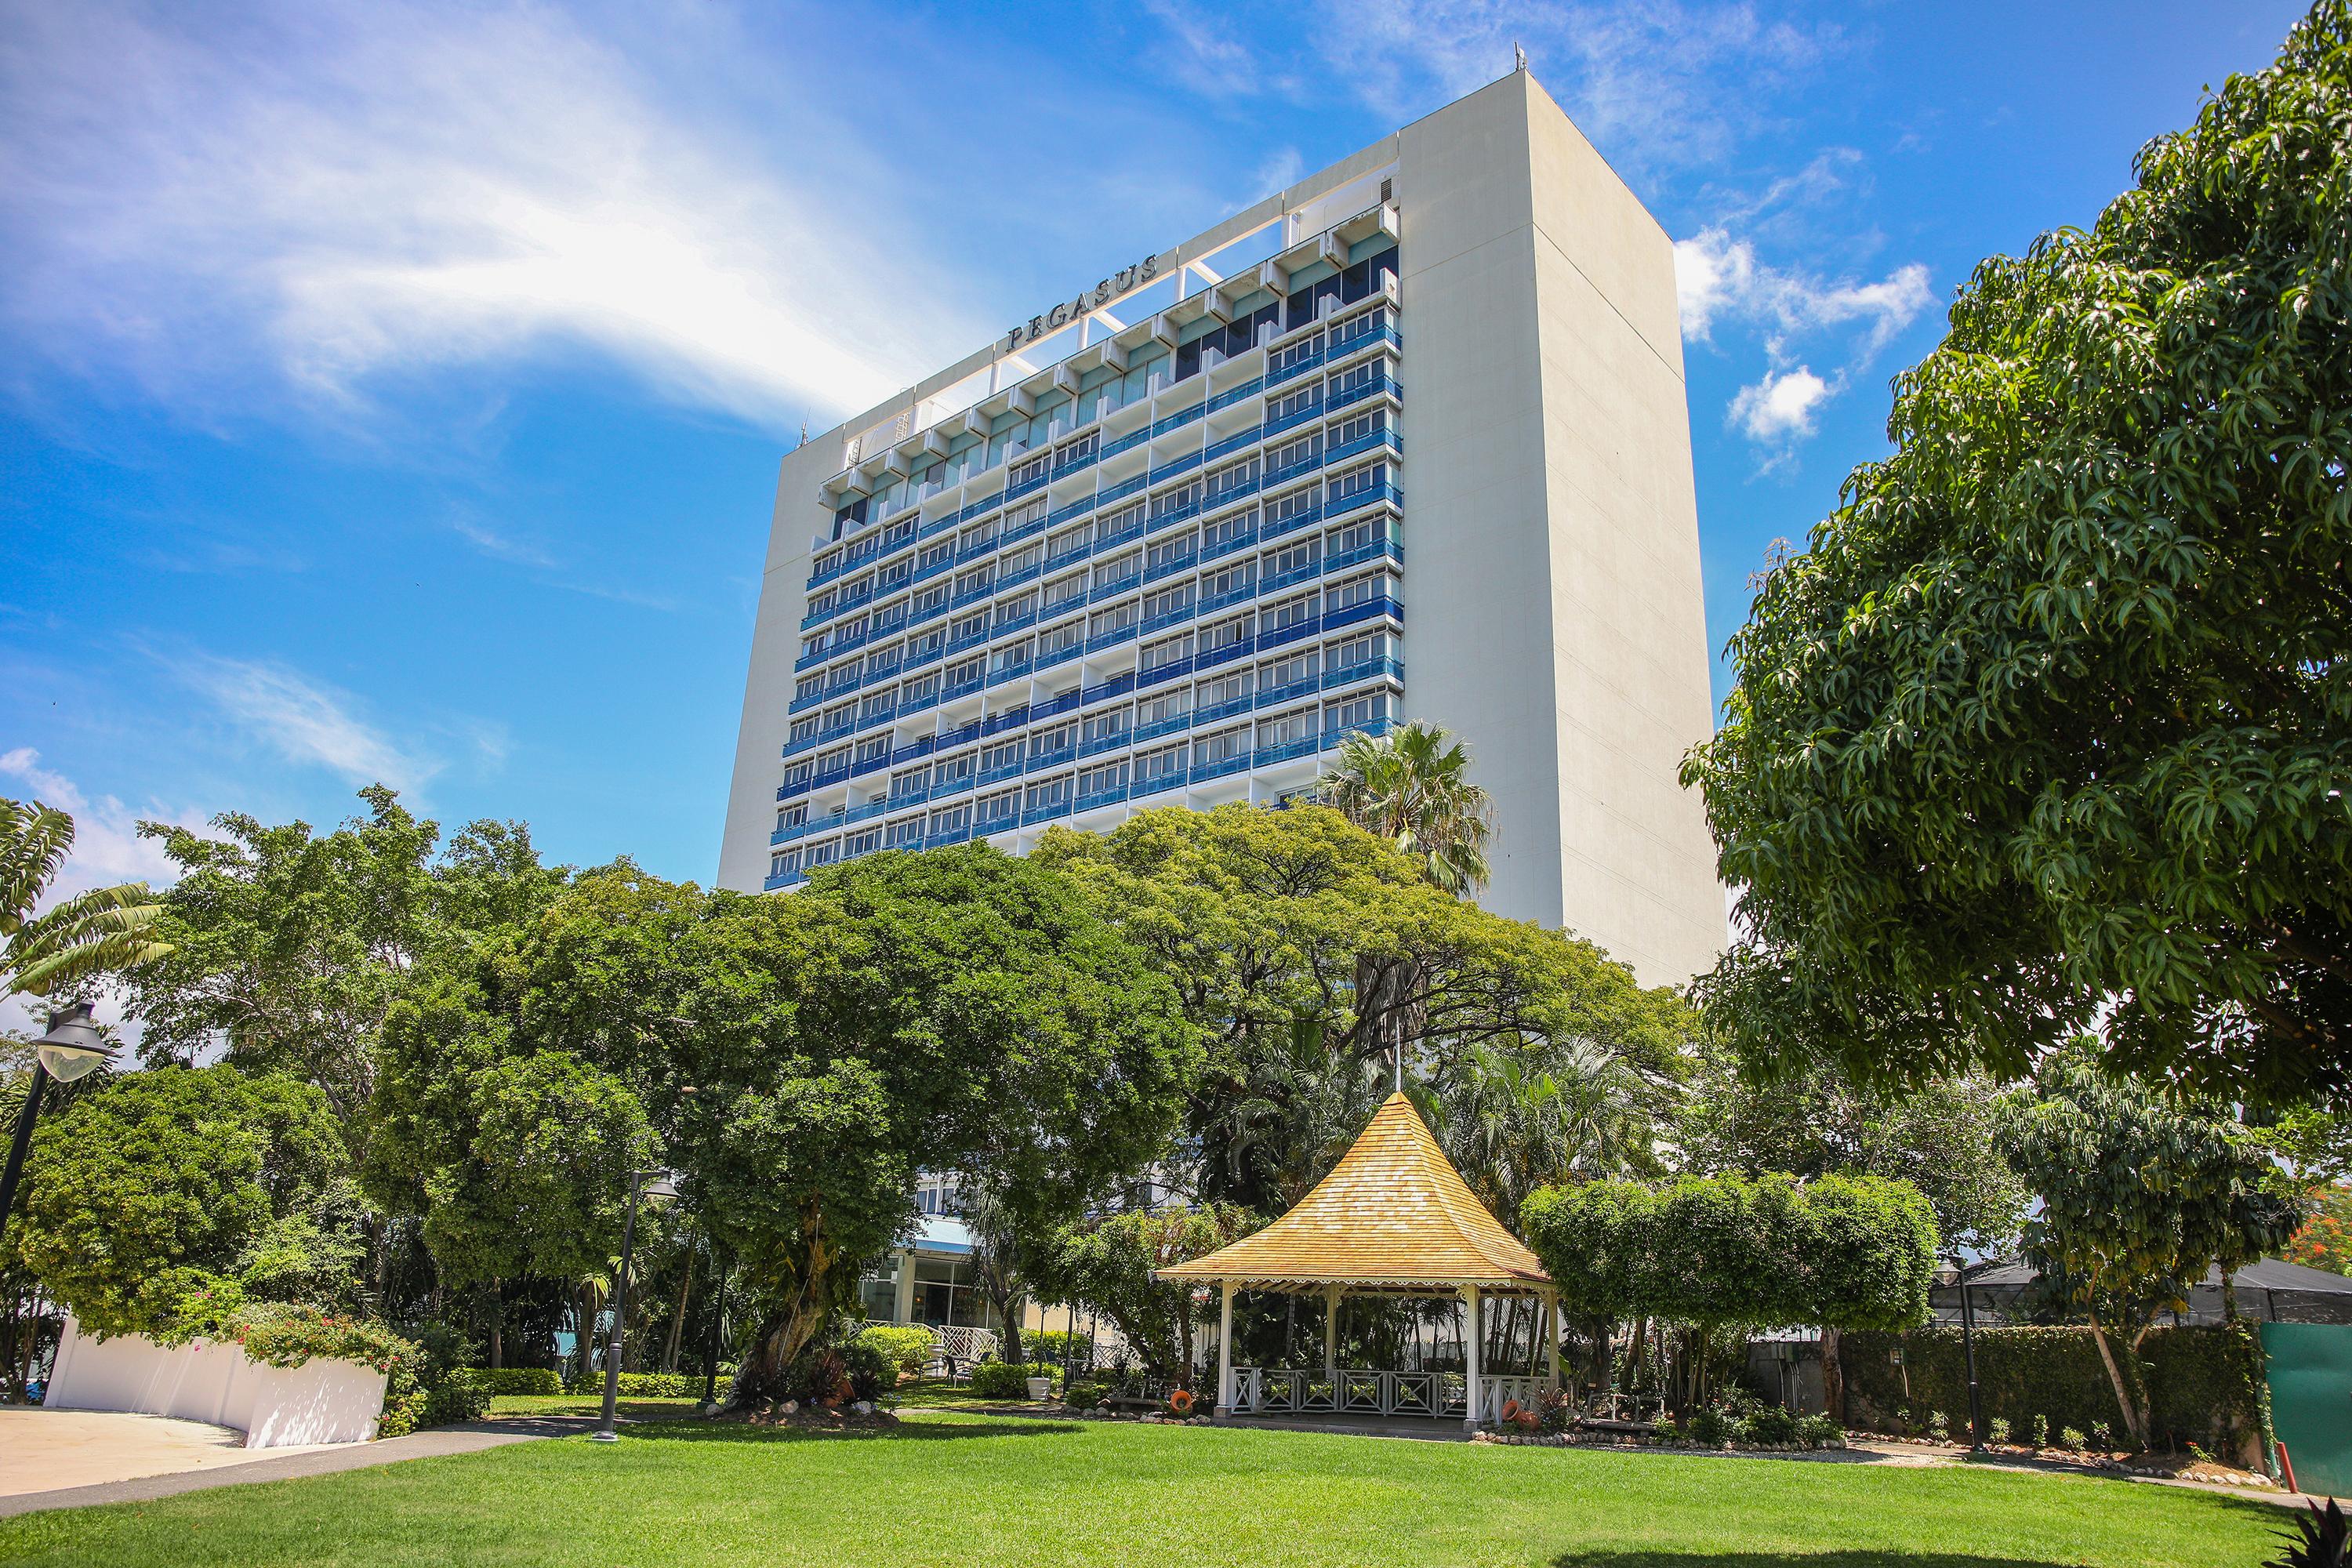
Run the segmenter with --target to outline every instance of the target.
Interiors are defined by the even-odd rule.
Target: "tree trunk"
[[[2144,1450],[2147,1445],[2143,1418],[2129,1393],[2125,1380],[2114,1357],[2106,1331],[2094,1313],[2089,1319],[2095,1343],[2108,1374],[2127,1429],[2137,1447]]]
[[[1026,1360],[1020,1324],[1021,1298],[1015,1293],[998,1306],[1004,1352],[1003,1359],[1010,1364],[1024,1364]]]
[[[492,1279],[488,1289],[488,1364],[491,1370],[502,1369],[502,1327],[503,1307],[502,1291],[499,1280]]]
[[[662,1370],[666,1373],[677,1373],[686,1317],[688,1289],[692,1276],[692,1252],[690,1247],[680,1261],[680,1277],[673,1310],[672,1320],[665,1350]]]
[[[1821,1343],[1822,1360],[1822,1378],[1825,1414],[1842,1426],[1847,1424],[1845,1381],[1843,1374],[1841,1336],[1839,1329],[1825,1326],[1822,1331]]]

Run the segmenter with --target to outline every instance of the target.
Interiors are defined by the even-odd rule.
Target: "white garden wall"
[[[282,1368],[251,1361],[236,1344],[199,1341],[173,1348],[136,1334],[102,1340],[85,1335],[68,1317],[44,1400],[47,1407],[145,1413],[205,1422],[243,1430],[248,1447],[363,1441],[374,1437],[387,1385],[387,1375],[362,1363],[316,1356],[299,1368]]]

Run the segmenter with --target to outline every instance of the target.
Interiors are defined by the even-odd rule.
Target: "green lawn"
[[[1406,1442],[1283,1433],[925,1413],[888,1436],[814,1436],[691,1421],[640,1426],[612,1447],[568,1437],[293,1482],[225,1488],[150,1503],[0,1520],[0,1561],[155,1568],[298,1563],[354,1568],[481,1563],[612,1565],[923,1564],[1581,1564],[1591,1568],[1857,1568],[1884,1562],[1941,1568],[2014,1568],[2053,1563],[2250,1568],[2268,1555],[2284,1511],[2232,1498],[2109,1480],[1962,1468],[1938,1469]]]
[[[498,1395],[491,1402],[490,1414],[493,1417],[514,1415],[601,1415],[602,1394]],[[692,1414],[699,1401],[693,1397],[624,1397],[616,1401],[616,1413],[624,1417],[652,1419]]]

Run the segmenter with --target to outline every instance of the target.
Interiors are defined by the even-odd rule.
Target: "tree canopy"
[[[1687,759],[1685,781],[1699,784],[1748,937],[1702,987],[1751,1065],[1770,1070],[1801,1050],[1827,1057],[1857,1081],[1914,1081],[1981,1067],[2010,1079],[2095,1022],[2115,1063],[2279,1102],[2352,1086],[2352,4],[2320,0],[2268,71],[2230,79],[2187,131],[2153,140],[2137,158],[2137,181],[2086,232],[2064,230],[1981,265],[1954,301],[1945,342],[1895,383],[1891,458],[1857,468],[1805,552],[1770,571],[1728,651],[1738,674],[1718,734]]]

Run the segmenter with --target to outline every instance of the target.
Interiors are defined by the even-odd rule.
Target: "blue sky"
[[[452,6],[321,3],[247,8],[8,2],[0,29],[0,790],[69,805],[84,819],[73,884],[161,871],[137,818],[195,822],[226,808],[331,824],[379,777],[441,820],[523,817],[552,858],[592,864],[626,852],[662,874],[707,881],[714,868],[777,458],[785,447],[982,345],[1006,321],[1137,255],[1157,250],[1508,69],[1516,39],[1537,74],[1677,238],[1711,645],[1745,614],[1745,580],[1775,537],[1802,540],[1853,464],[1883,452],[1888,377],[1936,342],[1943,303],[1979,258],[2097,214],[2146,139],[2191,118],[2205,83],[2267,63],[2300,7],[2287,3],[1790,6],[1654,0],[1205,5]]]

